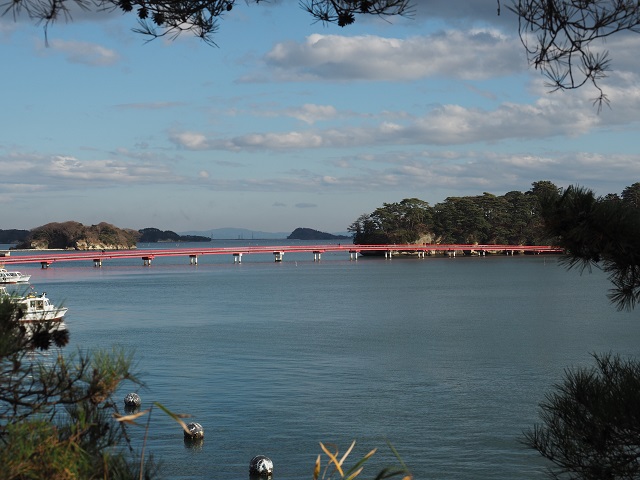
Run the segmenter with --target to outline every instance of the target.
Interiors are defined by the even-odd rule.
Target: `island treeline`
[[[0,244],[14,244],[22,241],[29,235],[29,230],[10,229],[2,230],[0,228]]]
[[[138,242],[144,243],[167,242],[207,242],[212,241],[210,237],[195,235],[180,235],[170,230],[164,231],[154,228],[146,228],[139,230],[140,235]]]
[[[543,203],[560,197],[563,190],[550,181],[533,182],[531,189],[525,192],[512,191],[500,196],[485,192],[480,196],[450,197],[433,206],[417,198],[408,198],[396,203],[385,203],[371,213],[362,215],[347,228],[352,233],[355,244],[371,244],[432,243],[537,245],[554,243],[554,239],[545,233],[542,207]],[[640,182],[624,189],[621,196],[617,194],[609,194],[601,198],[607,201],[639,202],[640,196]]]

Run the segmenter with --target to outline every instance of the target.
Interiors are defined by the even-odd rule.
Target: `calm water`
[[[637,355],[640,336],[638,312],[617,312],[606,300],[607,280],[599,271],[581,276],[558,265],[555,257],[529,256],[473,258],[379,259],[361,258],[355,263],[345,254],[324,254],[320,263],[310,254],[285,254],[284,263],[274,263],[272,255],[244,256],[242,264],[234,265],[231,257],[200,257],[198,266],[189,266],[187,258],[156,259],[151,267],[143,267],[141,260],[105,262],[101,270],[85,264],[58,264],[47,270],[21,266],[19,270],[33,274],[32,285],[69,307],[68,321],[72,342],[68,349],[119,346],[135,349],[147,388],[140,391],[144,407],[157,400],[176,412],[189,413],[205,428],[205,440],[200,449],[185,446],[180,428],[157,410],[153,413],[149,447],[163,462],[166,479],[247,479],[249,459],[260,453],[274,460],[274,480],[310,479],[320,442],[338,444],[343,452],[354,438],[357,442],[354,458],[380,446],[363,478],[372,478],[379,467],[394,462],[384,439],[389,439],[418,479],[545,479],[543,460],[520,444],[522,431],[537,422],[537,405],[568,366],[591,365],[593,351]],[[137,445],[141,445],[142,428],[134,430]]]

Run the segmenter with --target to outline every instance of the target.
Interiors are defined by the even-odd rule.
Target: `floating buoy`
[[[194,439],[202,439],[204,436],[204,431],[202,426],[198,423],[195,422],[187,424],[188,433],[186,430],[184,434],[185,438]]]
[[[251,477],[271,477],[273,470],[273,464],[272,460],[267,457],[263,455],[256,455],[250,462],[249,472]]]
[[[139,407],[141,404],[141,399],[139,395],[135,393],[129,393],[124,397],[124,402],[125,406],[130,407]]]

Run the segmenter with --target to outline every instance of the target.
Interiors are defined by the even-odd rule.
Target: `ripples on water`
[[[353,263],[343,254],[324,254],[321,262],[313,262],[311,254],[285,254],[284,263],[274,263],[272,256],[244,256],[241,265],[234,265],[232,258],[199,258],[199,266],[190,266],[186,258],[157,259],[151,267],[143,267],[141,261],[114,261],[97,270],[89,264],[57,264],[45,271],[31,266],[19,269],[33,275],[32,284],[69,308],[70,349],[119,345],[134,349],[148,389],[140,392],[144,407],[157,400],[176,412],[190,413],[206,430],[202,448],[187,448],[177,425],[156,410],[153,415],[149,448],[163,461],[166,479],[247,479],[249,459],[261,453],[274,460],[274,480],[310,478],[320,442],[337,443],[343,452],[354,438],[358,442],[353,458],[364,455],[370,448],[381,447],[365,473],[394,462],[384,440],[390,440],[418,479],[544,479],[542,459],[519,443],[522,431],[537,421],[537,406],[551,386],[561,380],[566,367],[591,364],[591,352],[637,353],[640,329],[636,312],[618,312],[606,300],[607,281],[600,272],[582,276],[557,265],[555,257],[530,256],[473,258],[363,258]]]

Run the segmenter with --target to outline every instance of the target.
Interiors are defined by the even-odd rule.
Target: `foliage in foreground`
[[[0,480],[45,479],[117,479],[154,478],[158,469],[151,458],[145,459],[140,467],[140,457],[134,452],[123,426],[114,421],[113,414],[118,411],[112,396],[124,381],[140,384],[132,370],[132,357],[119,350],[78,353],[66,358],[52,347],[66,343],[59,331],[44,323],[36,326],[33,332],[25,330],[19,322],[15,304],[5,297],[0,303],[0,466]],[[140,475],[142,467],[145,475]]]
[[[364,469],[364,464],[376,453],[376,449],[371,450],[353,465],[347,469],[345,462],[352,451],[356,443],[354,440],[345,453],[338,459],[339,452],[337,446],[333,445],[333,451],[322,443],[319,444],[327,458],[325,467],[322,464],[322,455],[318,455],[314,469],[313,480],[329,480],[333,478],[338,478],[346,480],[350,480],[354,479],[360,475]],[[402,476],[402,480],[413,480],[412,475],[392,445],[388,444],[399,463],[398,467],[384,467],[374,478],[374,480],[380,480]]]
[[[640,362],[632,359],[627,360],[609,354],[595,357],[597,367],[568,370],[562,384],[556,386],[554,391],[546,395],[545,400],[541,405],[541,423],[525,433],[525,443],[536,450],[553,464],[549,469],[549,476],[556,479],[597,480],[632,479],[640,477]]]
[[[141,453],[134,450],[126,429],[141,417],[146,416],[145,433],[149,429],[152,411],[156,406],[179,424],[189,434],[189,428],[182,419],[188,415],[175,414],[156,402],[148,409],[123,415],[119,413],[113,396],[125,381],[141,386],[133,370],[133,357],[120,350],[79,353],[66,357],[54,349],[68,344],[68,333],[57,329],[50,323],[37,324],[31,332],[20,325],[16,304],[8,297],[0,298],[0,480],[65,480],[88,479],[121,480],[160,478],[160,469],[151,456],[145,455],[146,433]],[[321,444],[329,459],[321,479],[337,478],[353,479],[361,473],[364,464],[376,451],[371,452],[347,470],[344,463],[355,443],[341,458]],[[391,448],[402,466],[385,468],[374,478],[379,480],[403,475],[403,480],[412,478],[395,450]],[[319,456],[314,479],[319,479],[321,461]]]

